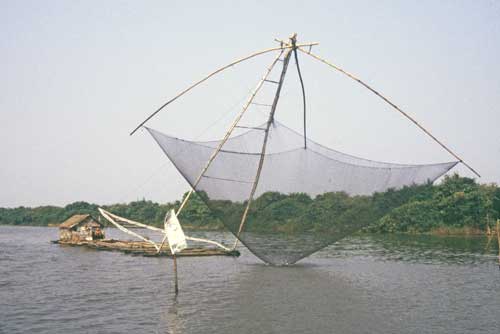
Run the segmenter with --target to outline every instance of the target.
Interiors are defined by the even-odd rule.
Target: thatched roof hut
[[[77,243],[83,241],[89,241],[104,238],[103,224],[97,220],[89,214],[81,214],[77,215],[74,215],[59,225],[60,233],[59,232],[60,241],[67,242]]]

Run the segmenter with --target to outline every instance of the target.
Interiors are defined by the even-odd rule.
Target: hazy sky
[[[135,126],[158,106],[192,82],[222,65],[254,51],[275,46],[274,37],[285,38],[296,31],[300,41],[320,41],[313,51],[356,74],[388,96],[445,142],[482,174],[481,182],[500,182],[500,3],[496,1],[113,1],[0,1],[0,121],[2,125],[0,145],[0,206],[62,205],[79,200],[101,203],[126,202],[142,198],[163,202],[177,199],[189,187],[145,131],[127,135]],[[333,148],[369,159],[405,163],[426,163],[450,161],[454,159],[402,117],[354,82],[303,55],[301,59],[308,96],[310,138]],[[174,104],[148,125],[163,132],[190,139],[218,139],[230,120],[239,110],[250,89],[258,82],[272,55],[234,68]],[[277,110],[277,118],[300,131],[300,100],[293,94],[288,94],[290,100]],[[456,171],[465,176],[473,175],[459,166]]]

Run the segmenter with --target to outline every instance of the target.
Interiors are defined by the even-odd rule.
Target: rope
[[[297,70],[301,86],[302,91],[303,105],[303,125],[304,149],[307,148],[306,123],[306,99],[305,88],[300,68],[298,58],[296,43],[295,37],[292,41],[294,56]]]

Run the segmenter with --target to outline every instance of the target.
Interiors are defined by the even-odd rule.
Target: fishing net
[[[305,145],[303,136],[274,119],[269,129],[265,155],[261,155],[267,124],[252,128],[227,140],[196,184],[197,179],[221,141],[196,142],[178,139],[149,128],[147,129],[177,169],[230,231],[259,258],[268,263],[278,265],[291,264],[371,223],[378,217],[371,204],[369,195],[392,188],[397,189],[414,184],[421,184],[434,181],[456,165],[457,161],[437,164],[408,165],[379,162],[360,158],[333,150],[307,139]],[[246,216],[244,214],[255,183],[256,188]],[[261,156],[263,161],[259,179],[256,183]]]

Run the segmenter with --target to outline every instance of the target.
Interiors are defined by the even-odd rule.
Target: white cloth
[[[166,218],[164,226],[166,233],[168,241],[172,254],[175,254],[181,251],[187,247],[186,238],[173,208],[168,214]]]

